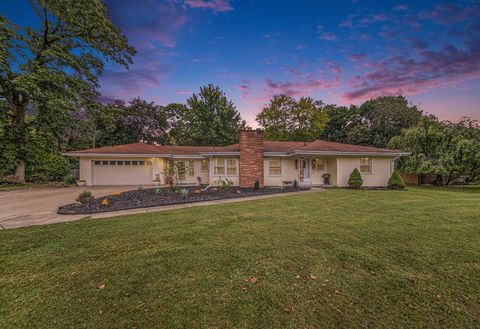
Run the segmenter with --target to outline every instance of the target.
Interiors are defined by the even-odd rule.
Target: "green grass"
[[[480,193],[465,193],[452,189],[409,188],[409,191],[359,191],[331,189],[326,192],[218,206],[194,208],[168,212],[27,228],[0,232],[0,327],[9,328],[479,328],[480,317]],[[256,283],[248,282],[251,277],[258,278]]]

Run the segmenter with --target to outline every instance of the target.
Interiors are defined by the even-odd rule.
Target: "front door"
[[[311,183],[311,159],[305,158],[300,158],[296,161],[298,161],[298,170],[299,170],[298,174],[299,180],[301,185],[310,185]]]

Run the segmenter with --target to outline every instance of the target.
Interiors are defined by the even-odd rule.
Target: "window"
[[[138,165],[138,161],[131,161],[132,166],[134,166]]]
[[[174,174],[174,162],[173,160],[169,160],[168,162],[167,171],[169,176],[173,176]]]
[[[216,158],[215,160],[214,175],[224,175],[225,173],[225,159],[223,158]]]
[[[195,172],[194,171],[194,162],[193,160],[189,160],[188,169],[188,173],[190,177],[194,176]]]
[[[209,169],[209,160],[207,159],[202,159],[201,162],[201,171],[208,171]]]
[[[236,175],[237,173],[237,160],[235,159],[230,159],[232,158],[228,159],[227,160],[227,175]]]
[[[99,165],[101,165],[101,161],[95,161],[94,164],[98,166]]]
[[[102,165],[108,165],[108,161],[102,161]]]
[[[123,165],[123,161],[117,161],[117,165]]]
[[[124,165],[126,166],[130,166],[131,165],[131,161],[124,161]]]
[[[281,159],[279,158],[269,158],[269,175],[281,175],[282,171],[281,170]]]
[[[317,158],[312,160],[312,166],[314,170],[323,171],[324,171],[324,159],[322,158]]]
[[[185,166],[185,162],[181,161],[179,162],[177,162],[177,169],[178,179],[180,180],[184,180],[185,178],[186,169]]]
[[[150,166],[151,164],[152,166],[152,161],[146,161],[146,165]]]
[[[139,165],[145,165],[145,161],[139,161]]]
[[[372,159],[368,157],[363,157],[365,158],[360,158],[360,172],[363,173],[371,173],[372,171]]]

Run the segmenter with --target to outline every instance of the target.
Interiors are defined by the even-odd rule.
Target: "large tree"
[[[126,37],[112,24],[105,4],[100,0],[79,1],[75,0],[31,0],[30,4],[39,21],[32,21],[30,26],[19,26],[0,15],[0,97],[7,105],[1,109],[5,112],[6,121],[4,135],[15,148],[16,175],[21,182],[25,180],[25,160],[27,156],[28,131],[31,125],[36,125],[36,118],[42,118],[43,122],[50,122],[49,129],[54,131],[57,119],[91,105],[97,95],[98,79],[106,59],[128,67],[135,52],[128,44]],[[31,119],[27,121],[27,113],[30,113]]]
[[[324,130],[328,120],[328,116],[326,112],[323,108],[324,104],[309,97],[301,97],[298,101],[289,95],[281,94],[273,97],[268,105],[257,115],[256,120],[265,130],[265,138],[272,140],[307,141],[311,141],[317,139]]]
[[[331,118],[322,137],[327,140],[346,143],[368,145],[378,147],[386,147],[390,139],[395,136],[399,135],[402,130],[416,125],[422,116],[422,112],[415,106],[409,104],[407,99],[403,96],[384,96],[369,100],[358,106],[351,105],[350,108],[331,106],[326,110]]]
[[[422,118],[417,126],[405,130],[398,136],[391,139],[389,146],[411,152],[411,155],[403,158],[399,160],[399,166],[400,170],[407,173],[418,174],[421,178],[426,175],[436,175],[442,178],[438,182],[450,183],[460,176],[465,176],[470,180],[475,180],[479,178],[480,174],[480,127],[477,121],[468,118],[464,118],[457,123],[447,122],[439,122],[437,118],[430,115]]]
[[[232,101],[228,100],[224,92],[217,86],[210,84],[200,88],[200,92],[191,96],[187,101],[187,105],[175,104],[171,104],[167,106],[167,110],[172,111],[174,120],[174,127],[170,132],[173,143],[180,145],[197,145],[222,146],[239,142],[238,141],[240,129],[245,128],[245,122],[240,115]]]

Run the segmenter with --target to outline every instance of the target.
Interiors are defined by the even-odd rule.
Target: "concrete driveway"
[[[4,228],[14,228],[34,225],[38,225],[72,221],[89,216],[87,215],[60,215],[56,213],[58,207],[66,204],[73,203],[81,191],[88,190],[96,197],[136,189],[138,186],[96,186],[94,187],[77,187],[55,188],[34,188],[0,192],[0,225]]]

